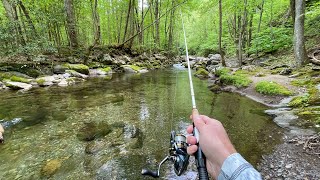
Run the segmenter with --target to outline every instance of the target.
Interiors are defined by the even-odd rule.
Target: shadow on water
[[[23,119],[20,123],[6,129],[7,142],[0,146],[0,179],[44,179],[48,178],[57,179],[143,179],[140,175],[141,169],[145,167],[155,169],[157,164],[167,153],[169,142],[170,130],[175,129],[185,133],[185,129],[190,122],[188,118],[191,112],[191,102],[189,86],[186,71],[165,70],[151,72],[141,75],[114,75],[112,80],[97,79],[93,78],[82,84],[63,88],[55,87],[34,89],[26,93],[18,93],[10,91],[0,92],[0,119],[10,120],[18,117]],[[269,153],[280,140],[281,131],[264,112],[266,107],[242,96],[228,93],[214,94],[209,91],[206,82],[194,78],[195,91],[198,108],[201,113],[222,121],[238,151],[244,155],[251,163],[256,164],[260,159],[262,154]],[[170,172],[165,175],[169,178],[173,176]],[[187,173],[193,175],[192,170]]]

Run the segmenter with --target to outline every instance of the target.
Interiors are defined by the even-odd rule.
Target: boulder
[[[63,87],[65,87],[69,85],[69,84],[66,79],[62,79],[58,84],[58,86]]]
[[[219,54],[209,54],[208,56],[209,60],[216,61],[220,62],[221,60],[221,55]]]
[[[104,54],[103,57],[102,59],[101,57],[101,62],[106,65],[111,65],[113,63],[114,59],[108,54]]]
[[[240,69],[245,70],[251,72],[255,71],[256,69],[257,68],[253,65],[247,65],[249,66],[244,66]]]
[[[32,85],[30,84],[19,82],[6,81],[5,84],[5,85],[11,89],[16,90],[22,90],[20,89],[25,90],[30,90],[32,87]]]
[[[84,123],[82,127],[78,130],[77,136],[79,140],[84,141],[91,141],[97,138],[102,137],[110,133],[112,130],[111,126],[106,123],[99,123],[97,124],[93,122],[86,122],[88,123]]]
[[[56,79],[52,76],[44,76],[46,77],[41,77],[36,79],[36,83],[37,82],[39,86],[49,86],[53,85],[53,83],[55,80]]]
[[[33,62],[41,64],[49,64],[50,62],[48,56],[44,55],[39,55],[31,60],[33,61]]]
[[[196,77],[203,78],[207,78],[209,76],[209,72],[202,68],[199,68],[195,74]]]
[[[89,75],[92,76],[102,76],[107,75],[107,72],[103,71],[103,69],[101,68],[97,68],[99,69],[90,69],[89,71]]]
[[[161,54],[155,54],[152,56],[154,56],[156,60],[160,60],[162,62],[166,60],[167,58],[167,57]]]
[[[138,137],[140,130],[134,125],[126,124],[124,127],[124,137],[128,139],[129,138],[134,138]]]
[[[81,64],[65,64],[63,65],[66,69],[73,70],[82,74],[88,75],[89,73],[89,67],[85,65]]]
[[[286,68],[280,71],[282,72],[278,73],[281,75],[290,75],[291,74],[293,70],[290,68]]]
[[[66,70],[66,73],[69,73],[71,76],[85,79],[85,78],[89,77],[86,75],[73,70]]]
[[[150,72],[146,69],[142,69],[137,72],[139,73],[145,73]]]
[[[53,71],[55,74],[64,74],[67,68],[63,66],[59,65],[55,65],[57,66],[54,66]]]

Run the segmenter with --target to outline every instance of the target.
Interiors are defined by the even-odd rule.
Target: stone
[[[136,138],[139,134],[140,130],[134,125],[125,125],[124,128],[124,137],[127,138]]]
[[[167,59],[168,58],[161,54],[155,54],[152,56],[154,56],[156,60],[158,60],[163,61]]]
[[[103,71],[103,70],[99,68],[97,69],[89,69],[89,75],[92,76],[103,76],[107,74],[107,72]]]
[[[102,59],[101,60],[102,63],[106,65],[111,65],[113,63],[114,59],[108,54],[104,54]]]
[[[218,65],[220,62],[221,61],[213,60],[208,60],[207,63],[207,65]]]
[[[86,153],[89,154],[95,154],[104,149],[105,149],[107,144],[103,141],[91,141],[93,142],[89,142],[86,147],[85,150]]]
[[[63,66],[67,69],[76,71],[76,72],[87,75],[89,74],[89,67],[83,64],[64,64]]]
[[[244,66],[240,69],[245,70],[251,72],[255,71],[256,69],[257,68],[253,65],[247,65],[249,66]]]
[[[63,66],[59,65],[55,65],[53,69],[53,72],[56,74],[64,74],[67,68]]]
[[[58,159],[53,159],[55,160],[48,160],[45,166],[43,168],[42,166],[41,173],[42,175],[48,177],[52,176],[53,175],[58,171],[61,166],[62,162]]]
[[[66,70],[66,73],[69,73],[71,76],[85,79],[85,78],[89,77],[86,75],[73,70]]]
[[[292,73],[292,69],[290,68],[286,68],[282,70],[281,70],[279,74],[282,75],[288,75]]]
[[[122,175],[124,170],[122,168],[119,164],[119,160],[115,159],[113,159],[107,162],[99,168],[96,174],[97,174],[95,179],[100,180],[104,180],[109,178],[112,177],[112,179],[125,179]]]
[[[146,69],[142,69],[137,72],[141,73],[145,73],[150,72]]]
[[[32,85],[30,84],[19,82],[6,81],[5,84],[5,85],[11,89],[15,90],[19,90],[23,89],[21,90],[26,90],[26,91],[31,89],[32,87]]]
[[[69,84],[66,79],[62,79],[58,84],[58,86],[63,87],[69,86],[67,85]]]
[[[53,82],[56,81],[55,77],[53,76],[44,76],[46,77],[41,77],[36,79],[36,83],[37,82],[39,86],[49,86],[53,85]]]
[[[79,128],[77,135],[78,139],[82,141],[91,141],[97,138],[102,137],[110,133],[112,130],[111,126],[104,122],[98,123],[97,124],[93,122],[86,122],[88,123],[84,123],[82,127]]]
[[[302,75],[301,73],[298,73],[288,76],[290,78],[294,78],[298,77]]]
[[[209,54],[208,56],[209,60],[216,61],[220,62],[221,60],[221,55],[219,54]]]

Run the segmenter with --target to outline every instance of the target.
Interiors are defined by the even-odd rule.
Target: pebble
[[[285,166],[287,168],[285,169],[289,169],[292,168],[292,164],[289,164]]]

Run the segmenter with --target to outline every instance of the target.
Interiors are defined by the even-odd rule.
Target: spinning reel
[[[160,163],[157,171],[152,171],[145,169],[142,170],[142,175],[145,175],[150,176],[154,178],[158,178],[160,175],[160,169],[162,164],[169,160],[173,163],[174,167],[175,173],[179,176],[185,172],[189,163],[189,156],[187,153],[187,147],[186,138],[185,136],[181,134],[176,134],[173,130],[171,133],[170,144],[169,155],[164,158]]]

